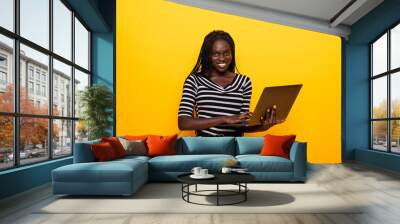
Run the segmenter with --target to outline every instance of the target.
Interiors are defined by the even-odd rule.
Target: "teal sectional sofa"
[[[264,137],[184,137],[178,139],[176,145],[177,155],[151,157],[141,156],[128,156],[121,159],[105,162],[96,162],[89,145],[99,142],[95,141],[75,144],[74,163],[52,170],[52,185],[54,194],[83,195],[132,195],[142,186],[149,181],[155,182],[166,181],[176,181],[176,177],[181,174],[190,172],[193,167],[199,166],[208,169],[212,172],[218,172],[227,164],[228,160],[236,160],[239,166],[248,170],[260,182],[305,182],[307,164],[306,151],[307,143],[296,142],[291,146],[290,159],[273,156],[258,156],[263,145]]]

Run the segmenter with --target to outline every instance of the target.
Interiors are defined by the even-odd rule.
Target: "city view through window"
[[[81,113],[80,102],[80,92],[90,84],[90,33],[70,8],[60,0],[20,0],[19,14],[20,23],[18,28],[14,22],[14,9],[15,5],[13,0],[0,0],[0,170],[66,156],[72,155],[74,142],[87,140],[87,130],[84,122],[79,119]],[[52,9],[52,18],[49,18],[50,13],[43,13]],[[21,31],[17,34],[15,30]]]
[[[371,44],[370,48],[371,52],[371,113],[371,144],[373,149],[387,152],[400,153],[400,24],[388,31]]]

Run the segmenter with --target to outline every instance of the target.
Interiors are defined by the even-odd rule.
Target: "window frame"
[[[87,74],[89,78],[88,86],[92,85],[92,69],[91,52],[92,42],[91,44],[92,31],[75,10],[64,0],[58,0],[67,8],[71,11],[71,16],[70,20],[71,24],[71,59],[67,59],[53,51],[53,20],[53,0],[48,0],[49,6],[49,47],[48,49],[25,38],[20,35],[20,0],[13,0],[14,19],[14,32],[0,26],[0,34],[13,40],[14,47],[13,54],[12,73],[14,80],[14,108],[13,112],[4,112],[0,111],[0,115],[5,117],[10,116],[13,120],[13,153],[14,157],[13,166],[10,167],[0,168],[0,172],[25,166],[41,163],[52,160],[73,156],[75,139],[75,124],[80,118],[75,116],[75,108],[73,107],[70,116],[59,116],[53,115],[53,74],[53,58],[67,65],[71,66],[71,83],[75,83],[75,69]],[[48,56],[49,60],[48,67],[48,82],[45,93],[48,97],[48,105],[49,109],[46,115],[21,113],[20,108],[20,43]],[[47,147],[48,153],[47,158],[36,162],[21,164],[20,157],[20,119],[25,117],[28,118],[43,118],[47,119],[48,125]],[[57,156],[53,156],[54,148],[52,143],[53,139],[53,122],[57,120],[62,120],[71,121],[71,153],[67,155]],[[75,63],[75,18],[81,23],[88,32],[88,70]],[[36,68],[33,72],[33,80],[30,79],[30,74],[26,74],[27,81],[32,80],[35,87],[36,81]],[[71,102],[73,106],[75,102],[75,85],[72,85],[71,89],[72,97]],[[41,72],[38,82],[41,83]]]
[[[391,30],[397,26],[400,26],[400,21],[393,24],[382,33],[379,35],[368,44],[369,50],[369,100],[369,138],[369,148],[370,150],[382,152],[399,155],[400,152],[392,152],[392,129],[391,122],[393,121],[400,120],[400,117],[392,117],[392,104],[391,93],[392,89],[391,82],[392,76],[399,72],[400,72],[400,67],[395,68],[391,70],[391,60],[392,62],[391,53]],[[386,77],[387,95],[387,103],[386,107],[387,113],[385,118],[373,118],[373,82],[374,80],[382,77]],[[373,44],[386,34],[387,36],[387,64],[386,71],[382,73],[376,74],[374,77],[373,70]],[[386,141],[386,151],[381,150],[374,148],[373,123],[375,121],[386,121],[386,134],[387,136]]]

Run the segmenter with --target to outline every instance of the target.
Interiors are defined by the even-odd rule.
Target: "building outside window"
[[[56,104],[58,103],[58,91],[59,90],[55,89],[53,95],[54,102],[52,102],[56,105],[55,106],[58,106]]]
[[[40,81],[40,70],[37,69],[36,72],[36,80],[39,81]]]
[[[3,92],[6,87],[7,81],[7,62],[7,56],[3,54],[0,54],[0,89],[3,89]]]
[[[393,153],[400,153],[400,24],[395,25],[397,26],[392,27],[370,44],[371,60],[371,72],[370,76],[371,88],[371,149]]]
[[[1,84],[5,85],[7,82],[7,75],[4,71],[0,71],[0,84]]]
[[[7,66],[7,59],[6,55],[2,54],[0,54],[0,67],[2,67],[6,68]]]
[[[42,83],[45,83],[46,81],[46,74],[44,73],[43,72],[41,76],[42,78]]]
[[[40,88],[40,84],[36,84],[36,95],[38,95],[38,97],[41,93]]]
[[[19,1],[19,13],[15,14],[13,10],[9,11],[15,18],[20,23],[16,24],[18,33],[8,27],[1,27],[8,30],[7,32],[0,29],[0,98],[8,97],[7,101],[0,101],[0,120],[2,130],[0,137],[0,170],[8,169],[28,164],[36,163],[60,157],[72,155],[73,142],[87,140],[87,132],[86,127],[79,119],[79,113],[75,113],[71,105],[79,104],[79,94],[83,87],[89,85],[90,75],[90,33],[88,29],[65,2],[60,0],[51,0],[51,5],[49,0],[42,0],[28,1]],[[12,4],[1,9],[8,10],[13,8],[13,1],[8,1],[3,4]],[[18,78],[20,84],[19,88],[15,88],[14,76]],[[20,91],[19,98],[14,98],[16,89]],[[14,68],[19,65],[18,74],[14,74]],[[63,58],[62,62],[57,60],[53,55]],[[14,104],[16,104],[20,111],[14,111]],[[14,53],[20,61],[14,62]],[[53,89],[49,89],[51,79],[53,82]],[[2,84],[13,88],[2,88]],[[53,49],[51,49],[49,42],[53,42]],[[61,94],[62,102],[57,101]],[[67,88],[74,85],[79,88]],[[18,132],[14,133],[14,124]],[[49,99],[54,99],[52,106]],[[74,61],[71,55],[75,55]],[[34,132],[39,134],[32,136]],[[52,29],[48,28],[52,24]]]
[[[28,72],[30,81],[31,80],[35,79],[34,78],[34,74],[33,67],[31,66],[29,66],[29,71]]]
[[[44,96],[45,98],[46,94],[46,86],[43,86],[42,84],[42,96]]]
[[[32,81],[29,81],[28,84],[28,88],[29,94],[33,94],[34,92],[34,85]]]

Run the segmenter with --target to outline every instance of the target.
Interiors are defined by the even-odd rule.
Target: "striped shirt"
[[[229,86],[223,87],[202,76],[192,74],[187,77],[183,87],[183,92],[179,108],[178,117],[184,116],[202,118],[210,118],[222,116],[237,115],[241,113],[249,111],[249,105],[252,93],[252,86],[250,78],[244,75],[237,74]],[[202,136],[240,136],[244,133],[237,129],[226,127],[217,126],[197,131],[197,135]]]

